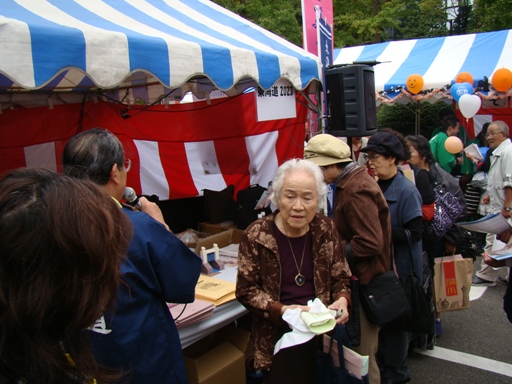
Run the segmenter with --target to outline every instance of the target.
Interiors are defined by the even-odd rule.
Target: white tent
[[[484,76],[491,80],[493,74],[497,69],[505,67],[512,70],[512,29],[494,32],[470,34],[464,35],[397,41],[336,49],[334,56],[334,64],[370,63],[374,66],[377,97],[380,102],[389,103],[397,101],[406,103],[411,100],[411,94],[405,91],[407,76],[414,74],[422,75],[424,81],[423,94],[412,97],[416,100],[436,101],[444,97],[451,97],[448,88],[453,83],[460,72],[469,72],[474,78],[474,85],[482,98],[487,98],[493,96],[492,91],[489,95],[483,89]]]
[[[268,89],[279,79],[286,79],[299,91],[312,91],[321,80],[321,67],[318,58],[277,36],[207,0],[2,0],[0,8],[0,102],[6,107],[17,102],[24,91],[60,91],[61,99],[67,92],[116,90],[110,96],[124,99],[129,89],[132,103],[138,97],[150,103],[163,93],[176,100],[189,91],[203,98],[216,88],[229,95],[239,94],[249,87]],[[32,92],[30,99],[34,100],[36,93]],[[117,90],[123,90],[119,97]]]

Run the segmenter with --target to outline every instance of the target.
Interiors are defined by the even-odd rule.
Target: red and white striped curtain
[[[256,122],[256,106],[254,94],[250,93],[235,97],[188,104],[172,105],[142,106],[138,109],[131,109],[124,113],[127,107],[115,103],[99,102],[87,102],[81,113],[81,105],[77,104],[29,109],[5,110],[0,116],[0,172],[20,167],[42,166],[61,171],[61,154],[68,139],[77,133],[82,113],[81,130],[97,127],[105,128],[116,134],[123,144],[126,157],[132,160],[132,167],[128,175],[127,184],[133,187],[138,194],[157,195],[163,200],[196,196],[202,194],[202,189],[221,190],[234,183],[236,191],[257,183],[265,187],[273,177],[278,166],[289,158],[303,157],[305,125],[307,110],[304,102],[297,101],[297,118],[262,122]]]

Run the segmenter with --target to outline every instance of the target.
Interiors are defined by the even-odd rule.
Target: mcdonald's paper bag
[[[469,290],[470,292],[473,270],[473,263],[472,259],[466,259],[458,255],[435,258],[434,271],[434,294],[435,304],[437,312],[441,312],[458,310],[470,307]]]

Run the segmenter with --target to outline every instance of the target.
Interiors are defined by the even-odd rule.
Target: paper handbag
[[[469,293],[471,285],[473,270],[473,263],[472,259],[466,259],[458,255],[435,258],[434,271],[434,294],[435,304],[437,312],[442,312],[458,310],[465,308],[469,308],[470,304]]]
[[[333,332],[332,338],[327,335],[323,335],[323,349],[319,353],[317,361],[317,373],[316,384],[330,384],[334,383],[341,384],[368,384],[368,356],[361,355],[351,349],[347,333],[343,325],[337,325]]]

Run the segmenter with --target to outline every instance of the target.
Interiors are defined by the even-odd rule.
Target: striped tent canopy
[[[434,102],[445,97],[451,97],[449,88],[455,81],[458,74],[462,72],[469,72],[474,79],[474,89],[483,98],[496,97],[503,97],[507,95],[496,95],[491,88],[491,93],[485,91],[485,77],[490,82],[495,71],[500,68],[507,68],[512,70],[512,30],[501,31],[453,36],[388,42],[370,45],[350,47],[335,50],[334,59],[334,65],[358,63],[366,63],[374,66],[375,74],[375,80],[378,102],[391,103],[396,102],[407,103],[413,100],[422,100]],[[417,95],[413,95],[405,89],[407,77],[413,74],[418,74],[422,76],[424,81],[423,91]]]
[[[298,90],[312,90],[311,86],[321,82],[321,65],[317,57],[208,0],[0,0],[0,91],[65,91],[116,90],[143,87],[146,98],[167,93],[176,100],[189,91],[202,98],[215,88],[229,95],[239,94],[250,87],[271,88],[278,79],[286,79]],[[147,90],[156,85],[157,90]]]

